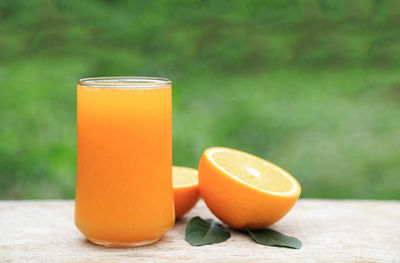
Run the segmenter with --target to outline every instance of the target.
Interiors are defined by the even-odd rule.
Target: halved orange
[[[199,200],[200,196],[198,188],[198,174],[197,170],[190,168],[175,166],[173,166],[173,186],[174,194],[175,214],[175,218],[179,218],[191,210]]]
[[[199,166],[199,187],[201,195],[209,209],[222,221],[233,228],[242,229],[242,228],[257,229],[266,227],[276,222],[284,216],[293,206],[300,196],[301,188],[296,179],[283,169],[267,161],[253,155],[240,151],[232,149],[220,147],[213,147],[205,150],[201,158]]]

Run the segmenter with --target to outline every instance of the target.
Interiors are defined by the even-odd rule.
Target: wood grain
[[[73,201],[52,200],[26,201],[0,201],[0,262],[167,262],[334,262],[400,262],[400,201],[364,201],[342,200],[319,200],[301,199],[287,216],[271,228],[298,238],[303,242],[303,247],[299,250],[258,245],[242,234],[233,231],[232,237],[224,243],[208,246],[192,247],[184,241],[184,229],[187,222],[192,216],[213,217],[202,201],[186,216],[177,222],[173,228],[159,242],[148,246],[132,248],[108,248],[94,245],[87,241],[74,226],[74,212]]]

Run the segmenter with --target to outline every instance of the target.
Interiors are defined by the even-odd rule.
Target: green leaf
[[[256,243],[263,245],[270,246],[274,246],[292,248],[298,249],[302,247],[302,245],[301,241],[296,238],[288,236],[276,231],[269,229],[264,229],[254,230],[244,229]]]
[[[207,219],[205,220],[200,217],[196,216],[191,219],[188,223],[186,227],[185,234],[185,240],[193,246],[197,246],[208,245],[216,243],[220,243],[225,241],[230,238],[230,234],[221,224],[216,222],[212,219]]]

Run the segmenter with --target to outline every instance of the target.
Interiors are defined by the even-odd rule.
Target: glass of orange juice
[[[148,244],[157,241],[172,227],[174,220],[172,177],[172,109],[171,80],[160,78],[134,77],[106,77],[102,78],[88,78],[79,80],[77,88],[77,172],[75,214],[75,222],[77,227],[92,243],[108,246],[135,246]]]

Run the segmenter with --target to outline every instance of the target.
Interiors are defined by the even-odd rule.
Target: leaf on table
[[[287,247],[288,248],[301,249],[302,245],[301,241],[296,238],[288,236],[276,231],[269,229],[265,229],[253,230],[245,229],[245,230],[254,241],[259,244],[269,246]]]
[[[205,220],[198,216],[191,219],[187,224],[185,232],[185,240],[193,246],[197,246],[208,245],[216,243],[220,243],[225,241],[231,237],[230,233],[221,224],[216,222],[212,219],[205,219]]]

